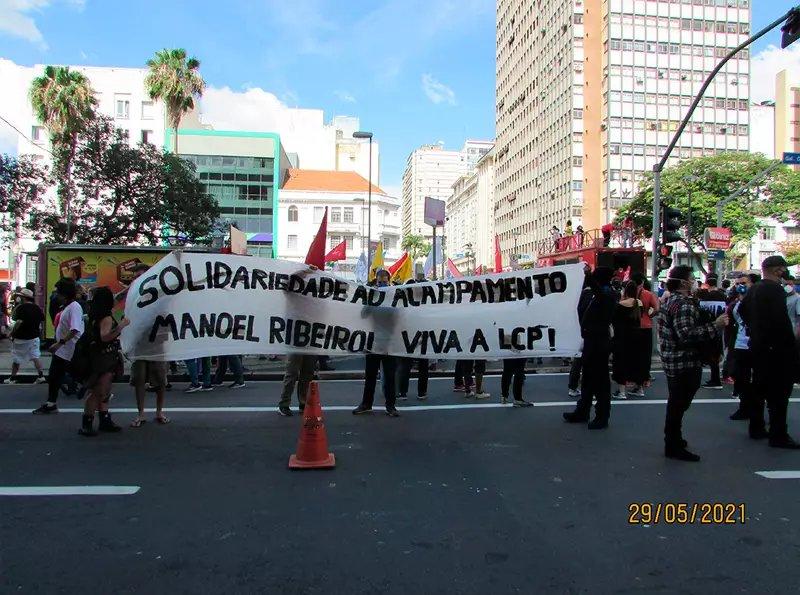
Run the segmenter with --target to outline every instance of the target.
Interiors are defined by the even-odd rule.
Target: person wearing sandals
[[[119,337],[122,331],[130,322],[125,318],[118,324],[111,315],[114,304],[114,295],[108,287],[100,287],[94,290],[89,310],[87,334],[89,332],[89,373],[84,382],[88,390],[85,402],[82,423],[79,433],[84,436],[97,436],[93,426],[95,412],[99,410],[99,421],[98,430],[102,432],[118,432],[122,429],[112,421],[108,405],[111,393],[111,387],[114,376],[122,371],[122,361],[119,342]]]

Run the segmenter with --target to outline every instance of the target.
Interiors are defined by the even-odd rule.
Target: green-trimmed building
[[[279,193],[290,166],[288,157],[282,147],[279,135],[274,133],[239,131],[224,131],[205,129],[178,129],[178,152],[181,157],[194,163],[200,181],[219,204],[223,222],[232,224],[247,234],[249,254],[265,257],[274,257],[275,241],[278,236],[278,209]],[[165,149],[174,151],[174,130],[166,130]]]

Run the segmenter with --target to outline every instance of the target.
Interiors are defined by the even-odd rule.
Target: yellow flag
[[[397,263],[390,268],[392,272],[391,281],[394,283],[404,283],[413,277],[413,263],[408,253],[405,253]]]
[[[384,268],[384,263],[383,254],[384,250],[382,241],[377,243],[373,256],[370,269],[368,279],[370,282],[375,280],[376,272],[379,268],[380,269]]]

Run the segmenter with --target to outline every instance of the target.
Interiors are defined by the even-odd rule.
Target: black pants
[[[457,360],[455,365],[454,382],[454,386],[458,387],[463,385],[464,387],[468,388],[472,387],[474,383],[473,376],[473,368],[474,362],[471,360]]]
[[[610,344],[605,348],[588,348],[585,344],[582,358],[583,362],[583,372],[581,384],[581,396],[576,405],[576,412],[588,416],[590,411],[593,399],[596,399],[596,418],[607,421],[610,415],[611,391],[611,383],[609,372]]]
[[[665,436],[665,445],[669,447],[682,447],[682,424],[683,418],[700,386],[702,377],[702,368],[687,369],[676,376],[667,375],[668,397],[664,430]]]
[[[514,359],[503,359],[503,370],[501,378],[501,393],[503,398],[507,398],[513,381],[513,398],[518,401],[523,399],[523,387],[525,379],[525,365],[528,358],[518,358]]]
[[[361,406],[372,408],[374,401],[374,395],[378,372],[381,367],[383,371],[382,380],[385,401],[387,410],[395,407],[396,395],[395,391],[396,359],[394,356],[382,355],[366,354],[365,371],[365,382]]]
[[[583,366],[581,357],[576,357],[572,359],[569,375],[568,386],[568,390],[577,390],[580,385],[582,366]]]
[[[793,387],[794,377],[798,371],[792,369],[778,357],[773,357],[771,352],[764,353],[752,353],[753,360],[753,382],[750,412],[750,430],[763,430],[765,426],[764,415],[765,396],[769,415],[769,438],[779,440],[784,438],[788,435],[787,422],[788,403]]]
[[[418,384],[417,388],[419,397],[427,395],[428,388],[429,374],[428,360],[402,357],[403,358],[396,358],[397,364],[398,394],[407,396],[409,388],[409,382],[411,374],[411,369],[414,363],[417,362],[418,372]]]
[[[738,395],[740,404],[738,409],[749,413],[753,407],[752,364],[752,357],[749,349],[734,349],[732,354],[734,365],[734,393]],[[729,352],[729,357],[731,356],[731,352]]]
[[[58,398],[61,386],[65,378],[69,362],[56,355],[53,355],[51,361],[48,374],[48,402],[52,403],[56,403]]]
[[[716,385],[721,384],[720,369],[719,358],[709,364],[710,372],[710,378],[709,382]]]

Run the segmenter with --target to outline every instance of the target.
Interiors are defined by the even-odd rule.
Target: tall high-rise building
[[[403,176],[402,193],[402,235],[417,234],[422,235],[428,239],[432,238],[432,228],[424,223],[424,200],[426,196],[446,201],[452,196],[454,183],[464,174],[474,169],[480,159],[492,149],[494,143],[490,141],[474,140],[468,139],[460,151],[449,151],[444,149],[444,144],[424,145],[414,151],[409,155]]]
[[[763,101],[759,103],[752,103],[750,106],[750,151],[753,153],[761,153],[770,158],[775,158],[775,138],[776,120],[775,101]]]
[[[568,219],[590,231],[615,217],[617,209],[633,196],[642,177],[658,161],[706,76],[726,53],[749,36],[751,0],[497,0],[496,91],[496,224],[504,253],[510,253],[518,233],[518,251],[536,253],[536,245],[554,224],[562,230]],[[675,160],[728,151],[747,151],[749,146],[749,51],[743,50],[717,75],[672,155]]]
[[[787,70],[780,71],[776,78],[775,125],[775,157],[781,159],[783,152],[800,152],[800,73]],[[800,166],[792,166],[796,169],[800,169]]]

